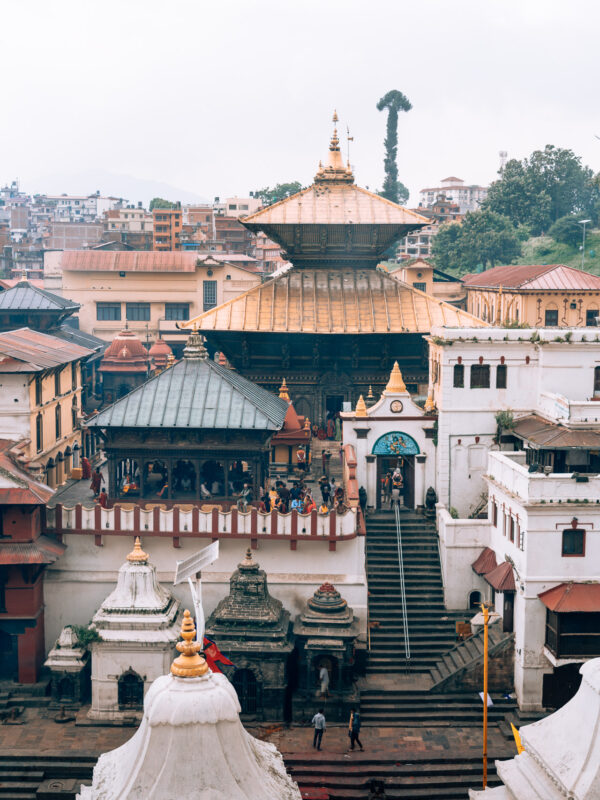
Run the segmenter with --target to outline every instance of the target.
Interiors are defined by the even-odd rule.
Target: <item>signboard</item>
[[[218,540],[198,552],[181,561],[176,562],[174,585],[181,583],[191,577],[195,577],[202,569],[217,560],[219,556],[219,542]]]

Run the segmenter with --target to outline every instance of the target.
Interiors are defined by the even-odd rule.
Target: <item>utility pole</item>
[[[484,656],[483,691],[483,788],[485,789],[487,785],[487,751],[488,713],[488,634],[489,612],[486,606],[482,604],[482,611],[484,619]]]
[[[586,226],[586,225],[592,221],[589,219],[579,221],[579,224],[583,225],[582,242],[582,248],[581,246],[582,254],[581,269],[584,270],[585,252]]]

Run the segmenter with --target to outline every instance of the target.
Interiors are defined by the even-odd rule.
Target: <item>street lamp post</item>
[[[489,641],[488,637],[489,623],[489,610],[483,603],[482,608],[484,623],[484,650],[483,673],[483,788],[486,788],[488,780],[488,754],[487,750],[488,728],[488,707],[487,703],[488,697],[488,663]]]
[[[583,226],[582,239],[582,248],[581,246],[582,254],[581,269],[584,270],[585,250],[586,226],[586,225],[592,221],[589,219],[585,219],[578,222]]]

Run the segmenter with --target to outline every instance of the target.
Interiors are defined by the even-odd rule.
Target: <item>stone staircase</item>
[[[437,537],[434,523],[413,512],[401,511],[401,520],[409,639],[411,654],[410,662],[405,660],[405,636],[402,616],[397,543],[394,515],[389,511],[371,515],[367,519],[367,571],[369,591],[369,617],[371,644],[367,674],[382,674],[406,671],[415,672],[427,672],[436,666],[443,654],[454,646],[456,641],[455,622],[465,618],[465,613],[448,612],[444,607],[443,587]]]
[[[436,665],[429,671],[433,682],[432,689],[440,690],[452,683],[463,674],[474,667],[479,663],[483,665],[484,645],[484,632],[482,628],[478,633],[455,645],[439,659]],[[489,625],[488,655],[491,659],[495,654],[512,641],[514,634],[504,632],[500,623]]]
[[[27,751],[23,755],[17,754],[0,755],[0,800],[50,800],[50,798],[59,798],[63,800],[73,800],[82,782],[91,783],[92,771],[97,759],[92,756],[68,753],[63,756],[51,755],[35,755]]]
[[[384,781],[386,800],[465,800],[469,788],[481,788],[482,774],[482,760],[479,754],[471,753],[456,757],[433,757],[429,754],[405,755],[371,756],[366,752],[346,758],[338,756],[316,758],[311,754],[286,755],[285,760],[288,770],[299,785],[303,798],[315,798],[331,800],[366,800],[369,793],[369,781],[374,778]],[[511,757],[511,754],[498,753],[488,759],[488,780],[491,787],[499,784],[493,757]]]

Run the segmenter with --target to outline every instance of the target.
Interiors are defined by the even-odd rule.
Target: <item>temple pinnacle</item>
[[[182,641],[177,643],[176,648],[182,654],[173,661],[171,668],[171,673],[178,677],[199,677],[203,675],[208,671],[208,667],[203,657],[198,654],[202,647],[202,643],[195,641],[196,631],[193,619],[191,617],[189,610],[185,609],[181,632]]]
[[[133,550],[126,556],[126,560],[132,563],[143,563],[147,562],[149,557],[148,554],[143,551],[141,545],[140,537],[135,537],[134,546]]]

